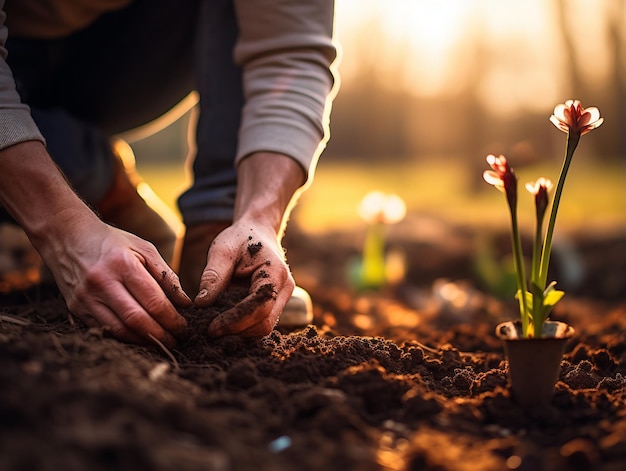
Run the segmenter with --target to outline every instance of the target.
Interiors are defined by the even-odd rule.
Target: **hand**
[[[208,334],[215,337],[234,334],[246,337],[260,337],[270,333],[278,321],[279,316],[292,293],[295,283],[286,262],[276,234],[273,230],[255,226],[242,220],[220,233],[212,244],[207,257],[207,265],[201,277],[199,291],[194,303],[198,307],[205,307],[211,305],[234,278],[250,278],[251,284],[248,296],[232,308],[220,314],[210,324]]]
[[[67,226],[62,241],[52,240],[39,250],[44,260],[52,272],[71,312],[88,325],[101,325],[107,327],[113,336],[124,341],[141,344],[154,344],[154,338],[169,347],[186,334],[186,322],[174,306],[185,307],[191,306],[191,301],[181,288],[177,276],[160,256],[153,245],[131,234],[107,225],[94,218],[89,225],[76,223]]]
[[[238,182],[233,225],[223,231],[214,239],[207,256],[207,264],[200,280],[199,293],[194,302],[199,308],[211,305],[234,277],[250,277],[251,283],[249,295],[234,307],[222,313],[210,323],[208,334],[214,336],[233,334],[249,337],[259,337],[269,334],[277,322],[280,314],[292,294],[295,283],[284,258],[284,253],[279,242],[295,195],[306,179],[305,173],[298,163],[286,155],[259,151],[245,158],[237,166]]]
[[[25,141],[0,150],[0,202],[24,229],[52,273],[71,312],[89,324],[106,325],[114,336],[122,340],[139,343],[154,343],[154,338],[171,347],[175,342],[175,337],[184,335],[186,323],[173,305],[183,307],[191,305],[191,301],[181,288],[177,277],[151,244],[135,236],[107,225],[98,218],[73,191],[58,168],[53,162],[42,143],[38,141]]]

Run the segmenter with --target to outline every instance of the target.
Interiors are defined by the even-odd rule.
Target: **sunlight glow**
[[[461,41],[467,28],[467,15],[472,3],[465,0],[449,0],[444,2],[437,0],[394,0],[382,2],[375,0],[338,0],[337,5],[338,37],[348,50],[365,46],[368,50],[366,60],[372,61],[378,70],[388,72],[393,69],[400,71],[388,84],[410,89],[418,95],[430,95],[441,92],[446,87],[453,87],[457,80],[449,74],[457,61],[453,52]],[[349,77],[352,72],[349,67],[353,59],[347,56],[344,67]],[[373,35],[364,41],[362,35],[356,34],[365,29]]]
[[[470,3],[463,0],[449,0],[444,2],[437,0],[427,0],[416,2],[412,0],[398,1],[398,8],[391,9],[382,19],[383,31],[397,47],[396,52],[405,57],[403,81],[414,88],[419,95],[430,95],[441,92],[443,87],[454,86],[454,80],[450,80],[450,72],[455,66],[452,53],[455,46],[459,44],[467,29],[466,17]]]
[[[472,89],[477,90],[479,100],[492,112],[505,116],[521,111],[536,112],[559,100],[570,83],[570,78],[558,4],[547,0],[526,0],[522,2],[506,2],[496,0],[338,0],[336,4],[336,34],[344,49],[341,71],[345,83],[374,79],[389,89],[406,91],[420,97],[446,96],[453,97]],[[597,80],[609,73],[611,62],[607,34],[603,27],[616,9],[610,0],[587,1],[571,0],[564,11],[565,22],[585,34],[575,34],[571,39],[586,64],[582,72],[586,80]]]

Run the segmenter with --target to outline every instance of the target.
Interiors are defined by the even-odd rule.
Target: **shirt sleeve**
[[[252,153],[262,151],[280,153],[291,157],[301,164],[307,173],[311,172],[329,137],[328,123],[332,99],[335,93],[336,75],[333,64],[337,56],[337,50],[333,42],[334,0],[234,0],[240,31],[234,52],[235,62],[242,66],[245,101],[242,117],[236,163]]]
[[[7,52],[5,46],[8,35],[8,31],[5,24],[6,16],[4,9],[5,0],[0,0],[0,150],[21,142],[33,140],[45,141],[32,118],[29,107],[21,102],[19,95],[16,90],[15,84],[12,73],[6,62]]]

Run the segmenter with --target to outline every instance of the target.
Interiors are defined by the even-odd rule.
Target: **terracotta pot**
[[[566,343],[574,335],[574,328],[562,322],[546,321],[543,327],[541,338],[522,338],[521,321],[509,321],[498,325],[496,329],[496,335],[502,340],[505,354],[509,364],[509,379],[512,396],[523,407],[549,404],[554,393],[554,387],[559,376],[560,366]]]

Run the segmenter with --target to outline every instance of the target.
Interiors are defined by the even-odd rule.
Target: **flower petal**
[[[581,135],[581,136],[586,134],[592,130],[597,128],[598,127],[604,122],[604,118],[600,118],[600,119],[586,126],[580,131]]]
[[[492,170],[487,170],[483,172],[483,177],[484,179],[487,183],[503,189],[503,185],[504,185],[502,178],[500,177],[498,173]]]
[[[557,106],[556,104],[554,111],[554,115],[561,120],[564,120],[564,111],[567,107],[568,108],[565,104],[558,104]]]
[[[536,195],[539,189],[539,186],[537,182],[527,182],[525,185],[525,187],[531,194]]]
[[[603,120],[600,116],[599,110],[595,107],[584,108],[579,100],[568,100],[563,104],[557,104],[554,109],[554,114],[550,117],[550,121],[559,129],[567,133],[575,133],[581,136],[587,133],[601,125]]]
[[[554,115],[550,116],[550,121],[559,129],[564,132],[569,132],[569,126],[561,120],[558,116]]]
[[[603,118],[599,118],[599,119],[589,125],[590,126],[591,126],[590,130],[598,128],[604,121],[604,119]]]
[[[585,112],[590,114],[590,122],[594,122],[600,119],[600,113],[598,108],[594,107],[590,107],[585,109]]]

